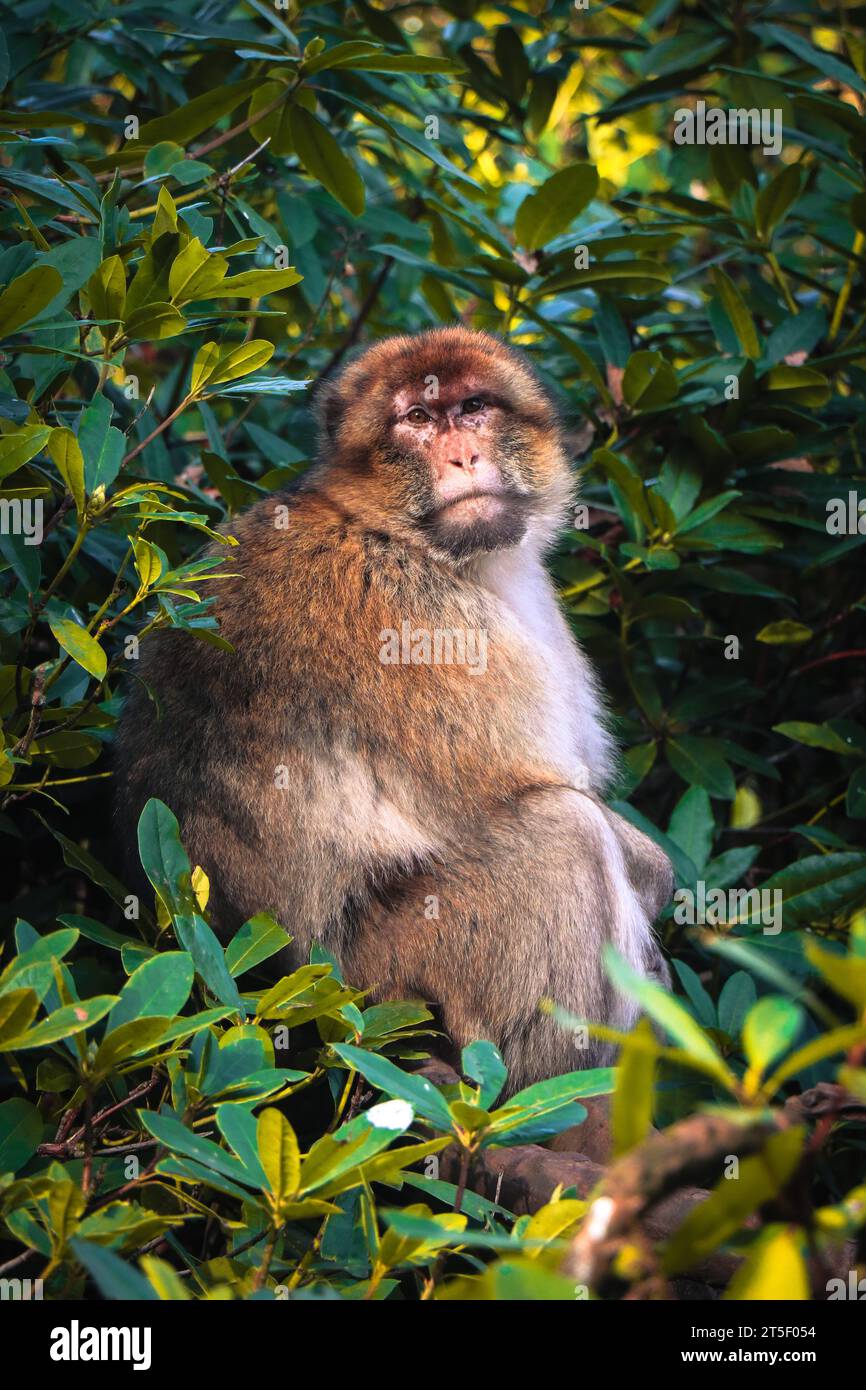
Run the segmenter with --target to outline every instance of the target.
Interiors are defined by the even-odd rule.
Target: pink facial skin
[[[473,394],[470,383],[463,381],[456,388],[443,389],[439,398],[430,400],[423,389],[402,391],[394,399],[394,438],[426,457],[437,502],[450,520],[466,521],[494,514],[502,504],[496,500],[505,490],[499,468],[492,460],[497,420],[502,411],[482,394]]]

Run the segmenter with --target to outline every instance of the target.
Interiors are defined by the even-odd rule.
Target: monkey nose
[[[467,468],[471,471],[477,466],[479,455],[476,453],[471,455],[468,459],[455,458],[451,460],[452,465],[458,468]]]

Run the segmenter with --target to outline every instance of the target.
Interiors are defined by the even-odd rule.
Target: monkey
[[[601,949],[609,941],[642,976],[669,981],[652,923],[673,892],[671,864],[657,844],[604,804],[617,761],[599,683],[562,610],[544,562],[574,503],[575,487],[557,408],[524,355],[489,333],[453,326],[379,340],[353,358],[315,393],[319,446],[315,461],[291,491],[270,493],[231,522],[230,576],[216,584],[215,612],[231,653],[168,628],[142,643],[141,674],[123,712],[117,751],[118,823],[129,840],[146,799],[158,796],[176,813],[188,854],[210,877],[212,922],[224,940],[256,911],[269,910],[292,938],[288,960],[301,965],[317,940],[337,958],[346,979],[374,999],[415,998],[432,1004],[455,1050],[479,1038],[496,1044],[508,1069],[510,1092],[543,1078],[601,1063],[606,1047],[564,1030],[538,1007],[547,998],[583,1019],[629,1030],[638,1012],[607,980]],[[152,688],[162,707],[161,720],[141,686]]]

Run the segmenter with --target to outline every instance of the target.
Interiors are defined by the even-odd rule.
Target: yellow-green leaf
[[[756,640],[769,644],[793,644],[800,643],[810,640],[813,635],[812,629],[805,625],[793,620],[779,620],[763,627],[756,635]]]
[[[145,538],[139,537],[134,540],[134,564],[139,577],[140,589],[145,590],[158,580],[162,571],[162,565],[158,552]]]
[[[106,674],[107,666],[106,654],[95,638],[82,627],[70,619],[56,619],[49,622],[50,629],[61,647],[81,666],[98,680],[102,680]]]
[[[825,1059],[841,1052],[845,1052],[866,1040],[866,1024],[854,1024],[833,1029],[809,1042],[788,1057],[785,1061],[767,1081],[763,1089],[767,1095],[771,1095],[789,1078]],[[866,959],[858,962],[866,967]]]
[[[133,312],[125,322],[124,327],[127,336],[131,339],[159,340],[175,336],[184,331],[188,322],[174,305],[162,302],[146,303]]]
[[[776,1226],[769,1226],[753,1245],[748,1256],[723,1295],[725,1300],[740,1301],[804,1301],[810,1298],[809,1276],[804,1256],[802,1232],[797,1228]]]
[[[41,425],[25,425],[19,430],[9,434],[0,436],[0,478],[14,473],[44,448],[52,433],[52,427]]]
[[[52,266],[42,265],[33,267],[12,281],[0,295],[0,338],[5,338],[30,321],[40,313],[62,289],[63,281],[61,274]]]
[[[191,374],[190,387],[191,394],[197,392],[210,378],[220,358],[221,354],[218,344],[211,342],[205,342],[197,353],[193,362]]]
[[[102,261],[88,281],[87,290],[94,318],[101,320],[120,321],[123,316],[123,308],[126,296],[126,279],[124,266],[120,256],[114,255]]]
[[[178,232],[177,209],[174,201],[164,184],[160,188],[157,200],[157,206],[151,230],[152,240],[156,240],[159,236],[168,231]]]
[[[269,361],[275,350],[274,345],[266,340],[249,340],[218,359],[207,384],[213,385],[230,381],[246,376],[257,370]]]
[[[281,270],[253,270],[224,278],[210,291],[208,297],[215,298],[237,297],[248,298],[255,298],[287,288],[299,283],[302,277],[294,268],[288,267]]]
[[[268,1180],[275,1204],[278,1208],[298,1191],[300,1176],[300,1151],[295,1133],[285,1116],[274,1107],[268,1107],[259,1114],[257,1129],[257,1142],[259,1158]]]
[[[55,1043],[85,1030],[106,1015],[117,1002],[119,996],[97,996],[86,1001],[73,1003],[61,1007],[30,1029],[15,1037],[4,1039],[3,1048],[12,1052]]]
[[[784,403],[798,404],[809,407],[820,407],[829,400],[831,393],[831,386],[827,377],[821,372],[803,365],[790,365],[786,363],[781,363],[771,369],[767,381],[770,391],[784,393]]]
[[[807,958],[840,996],[850,1001],[860,1010],[866,1008],[866,957],[840,954],[825,950],[815,941],[806,940],[804,950]]]
[[[182,304],[193,300],[207,298],[225,277],[228,269],[228,262],[224,256],[209,253],[198,238],[192,238],[176,258],[169,271],[169,289],[172,301]]]
[[[79,516],[83,515],[86,503],[84,476],[84,460],[77,438],[69,428],[59,427],[51,432],[47,447],[48,453],[64,482],[75,503],[76,510]]]
[[[649,1131],[652,1123],[655,1067],[658,1053],[653,1051],[654,1033],[647,1019],[641,1019],[633,1032],[636,1045],[625,1044],[621,1051],[616,1072],[616,1086],[611,1105],[611,1124],[614,1156],[619,1157],[643,1141]]]
[[[166,1262],[154,1256],[146,1255],[141,1259],[141,1267],[161,1301],[182,1301],[191,1299],[192,1294],[173,1268]]]
[[[743,1049],[751,1071],[756,1076],[762,1074],[773,1061],[790,1047],[803,1025],[803,1012],[797,1004],[782,995],[768,995],[757,1001],[750,1010],[743,1025],[742,1036]]]
[[[306,171],[326,188],[353,216],[358,217],[364,212],[365,194],[363,181],[354,166],[325,125],[316,117],[298,105],[291,110],[290,125],[292,140],[296,151]]]
[[[527,196],[518,210],[515,220],[515,234],[519,243],[529,251],[537,249],[567,230],[575,216],[582,211],[595,195],[599,181],[596,169],[588,163],[577,163],[555,172],[534,192]]]

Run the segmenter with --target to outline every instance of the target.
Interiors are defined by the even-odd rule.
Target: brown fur
[[[571,690],[556,689],[525,628],[485,579],[485,565],[527,561],[532,584],[546,583],[537,556],[550,543],[572,492],[554,410],[523,360],[491,337],[453,329],[378,343],[350,365],[319,401],[322,458],[297,493],[268,496],[231,524],[239,544],[227,567],[243,576],[214,585],[221,633],[236,649],[232,656],[176,632],[159,633],[142,647],[141,673],[164,703],[161,724],[143,693],[131,693],[119,743],[120,813],[128,839],[147,796],[159,796],[176,812],[188,852],[211,876],[214,923],[225,936],[256,910],[270,909],[294,937],[293,960],[305,959],[315,937],[336,953],[353,983],[373,987],[378,997],[420,996],[437,1004],[456,1044],[489,1037],[503,1050],[514,1085],[593,1061],[598,1053],[576,1051],[571,1039],[537,1011],[540,998],[549,996],[583,1016],[629,1023],[631,1014],[612,996],[599,961],[600,943],[610,935],[640,969],[660,968],[649,924],[671,890],[668,862],[649,840],[602,806],[599,795],[611,763],[591,672],[561,626]],[[468,440],[481,469],[491,459],[526,516],[526,542],[498,548],[494,530],[467,554],[430,521],[438,477]],[[382,664],[381,633],[407,622],[414,628],[486,631],[487,670],[475,675],[464,665]],[[431,373],[439,379],[438,423],[413,435],[394,419],[394,399],[421,389]],[[491,402],[478,421],[443,423],[456,400],[483,388]],[[583,749],[573,765],[549,701],[564,698]],[[626,875],[643,905],[642,925],[613,926]],[[575,787],[572,766],[589,766],[589,785]],[[288,505],[288,526],[275,526],[276,508]]]

